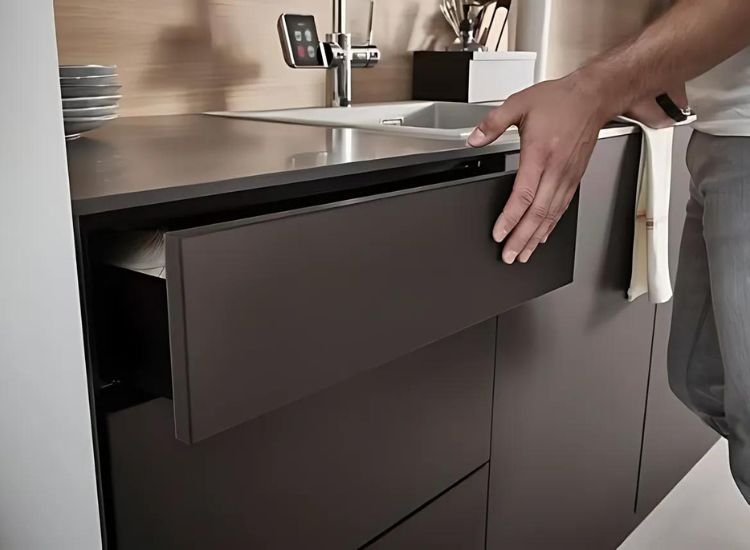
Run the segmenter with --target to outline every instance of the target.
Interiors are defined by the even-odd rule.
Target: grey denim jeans
[[[688,166],[692,178],[691,193],[681,247],[669,349],[669,374],[670,386],[679,399],[719,433],[728,439],[732,474],[745,499],[750,503],[750,137],[718,137],[695,132],[688,148]]]

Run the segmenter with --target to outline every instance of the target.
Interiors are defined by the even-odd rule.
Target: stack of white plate
[[[90,65],[60,65],[59,70],[63,109],[63,114],[66,140],[77,139],[83,133],[97,128],[118,117],[118,103],[122,96],[119,93],[121,86],[119,82],[116,66]]]

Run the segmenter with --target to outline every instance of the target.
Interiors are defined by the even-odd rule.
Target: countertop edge
[[[72,199],[73,214],[78,217],[134,208],[144,207],[164,203],[203,198],[218,195],[291,184],[320,179],[354,175],[376,170],[385,170],[410,166],[504,153],[514,152],[520,150],[520,139],[516,138],[492,145],[482,149],[474,149],[464,146],[445,150],[342,163],[328,166],[313,167],[258,174],[225,180],[210,181],[193,184],[177,188],[160,188],[99,197]],[[637,126],[616,126],[600,130],[599,139],[608,139],[641,132]]]

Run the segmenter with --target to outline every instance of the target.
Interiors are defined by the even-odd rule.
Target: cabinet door
[[[496,323],[493,319],[433,344],[286,407],[194,445],[185,445],[174,438],[171,401],[158,399],[107,415],[108,449],[116,547],[120,550],[249,549],[278,550],[301,549],[350,550],[360,547],[489,461]]]
[[[556,244],[541,251],[534,265],[507,266],[500,260],[500,248],[491,238],[492,225],[510,194],[515,174],[496,174],[284,213],[166,234],[166,259],[176,436],[187,443],[200,441],[485,320],[524,301],[571,282],[573,273],[576,215],[575,205],[560,223]]]
[[[485,536],[488,470],[486,465],[460,483],[381,536],[365,548],[372,550],[483,550],[485,546]]]
[[[599,141],[581,188],[574,284],[499,316],[488,527],[488,549],[549,549],[614,548],[624,538],[632,523],[654,314],[654,308],[645,298],[630,304],[625,299],[630,276],[633,236],[633,217],[641,141],[640,134]]]
[[[667,372],[667,352],[672,306],[671,302],[657,307],[652,360],[647,406],[637,508],[639,518],[645,517],[717,440],[718,436],[704,424],[675,397],[669,387]],[[687,146],[692,131],[687,128],[679,128],[675,136],[672,196],[670,210],[670,267],[673,281],[676,273],[680,242],[685,216],[685,206],[689,197],[690,176],[687,170],[685,159]]]

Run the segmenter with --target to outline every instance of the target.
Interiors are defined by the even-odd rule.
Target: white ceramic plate
[[[93,130],[100,127],[107,122],[116,119],[118,115],[108,115],[110,116],[92,117],[66,118],[64,121],[65,136],[69,136]]]
[[[117,95],[122,86],[118,85],[95,85],[93,86],[61,86],[61,93],[63,98],[82,98],[99,97]]]
[[[111,95],[113,96],[90,97],[62,98],[62,104],[64,109],[79,109],[97,107],[103,107],[117,104],[122,97],[121,95]]]
[[[73,86],[88,86],[115,85],[119,85],[118,75],[93,75],[89,76],[67,77],[60,77],[60,83],[62,87]]]
[[[112,104],[104,106],[72,109],[66,108],[63,109],[63,115],[65,119],[72,119],[86,117],[103,117],[117,114],[118,108],[117,104]]]
[[[117,66],[113,65],[109,66],[103,65],[59,65],[59,73],[60,77],[78,77],[82,76],[109,75],[117,75]]]

